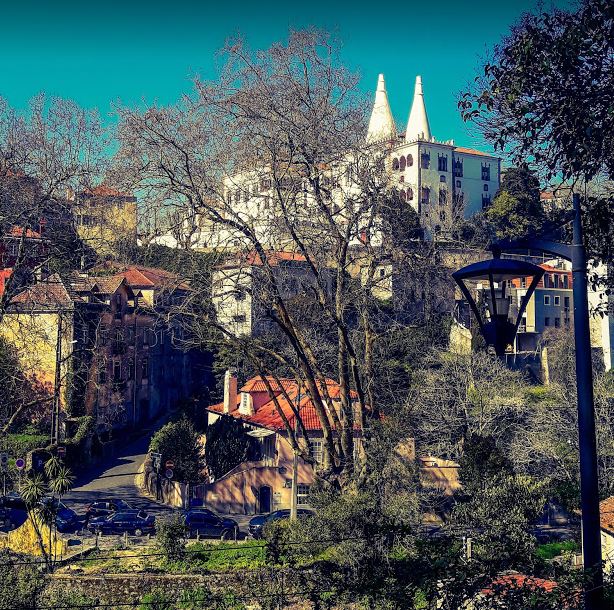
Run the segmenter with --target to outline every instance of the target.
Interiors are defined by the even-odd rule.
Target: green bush
[[[34,449],[45,448],[49,443],[49,435],[35,434],[7,434],[2,441],[2,449],[7,452],[11,458],[18,458],[20,457],[25,459],[27,454]]]
[[[578,550],[579,548],[578,544],[572,540],[569,541],[548,543],[540,545],[536,548],[536,553],[541,559],[548,560],[561,555],[567,552],[573,552]]]
[[[156,523],[156,537],[157,545],[164,554],[167,560],[172,561],[181,559],[185,551],[186,529],[185,518],[180,513],[174,513],[171,515],[157,518]]]

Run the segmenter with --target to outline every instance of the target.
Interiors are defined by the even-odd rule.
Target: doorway
[[[272,495],[270,486],[261,486],[259,490],[259,513],[267,513],[271,512],[271,499]]]

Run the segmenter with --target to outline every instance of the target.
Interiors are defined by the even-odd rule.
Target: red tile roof
[[[74,293],[61,278],[58,274],[53,274],[43,281],[33,285],[13,298],[11,303],[25,305],[32,307],[39,307],[52,308],[60,306],[69,306],[74,302],[83,301],[83,299]]]
[[[110,262],[92,269],[94,273],[106,272],[104,273],[112,273],[114,277],[120,277],[125,278],[128,285],[133,288],[148,289],[171,289],[190,290],[189,284],[181,280],[180,276],[174,273],[158,268],[149,267],[141,265],[123,265]]]
[[[245,415],[236,410],[231,414],[235,417],[241,419],[247,423],[276,431],[285,429],[283,420],[278,412],[275,402],[272,398],[265,403],[252,415]],[[280,383],[272,383],[273,388],[280,408],[292,426],[295,418],[293,410],[291,405],[282,393],[280,385],[284,387],[292,403],[296,404],[298,397],[298,388],[295,380],[285,379],[280,379]],[[307,431],[316,431],[323,430],[315,408],[310,398],[303,389],[301,394],[299,414]],[[252,393],[267,391],[261,377],[257,376],[248,381],[240,390]],[[327,378],[326,383],[330,397],[334,400],[340,395],[339,383]],[[223,413],[223,402],[209,406],[208,410],[217,413]],[[358,397],[356,392],[351,391],[351,395],[354,400]],[[240,403],[240,394],[237,398],[237,407]]]
[[[21,238],[24,234],[25,230],[25,238],[39,239],[41,238],[41,234],[37,232],[30,229],[25,229],[22,227],[14,225],[7,234],[7,236]]]
[[[259,254],[253,251],[247,253],[238,255],[233,257],[226,262],[218,266],[221,268],[233,268],[243,266],[263,266],[263,261]],[[274,251],[270,251],[266,253],[266,260],[270,266],[276,266],[283,262],[305,262],[306,258],[302,255],[296,252]]]
[[[455,147],[454,152],[469,154],[488,157],[495,158],[496,158],[495,155],[487,153],[474,149],[462,147]]]
[[[498,578],[492,582],[492,588],[483,589],[481,593],[488,594],[492,594],[496,590],[499,592],[507,588],[512,590],[521,588],[538,589],[548,592],[552,591],[558,584],[554,581],[521,574],[508,574]]]
[[[610,496],[610,497],[600,502],[600,525],[603,530],[605,530],[614,535],[614,496]]]

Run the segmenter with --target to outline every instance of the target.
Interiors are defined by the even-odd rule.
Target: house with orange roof
[[[241,463],[223,476],[207,485],[204,501],[207,506],[222,513],[255,514],[290,508],[292,491],[293,451],[288,436],[284,416],[291,427],[296,425],[295,409],[299,411],[308,439],[315,466],[299,458],[297,474],[297,494],[299,506],[308,506],[310,488],[315,479],[315,470],[325,466],[322,427],[311,399],[294,379],[285,379],[252,377],[238,390],[236,377],[232,371],[226,371],[223,401],[208,408],[209,424],[221,417],[230,417],[242,422],[247,434],[255,439],[257,448],[251,460]],[[338,382],[326,380],[327,392],[331,402],[327,407],[339,411],[340,403]],[[355,451],[361,446],[362,431],[357,425],[354,430]],[[352,391],[352,399],[357,400],[356,394]]]
[[[614,566],[614,496],[611,496],[600,502],[600,519],[601,537],[602,559],[605,572],[611,573]]]
[[[268,251],[264,260],[254,251],[235,254],[223,263],[217,266],[213,273],[212,284],[212,299],[218,322],[227,330],[237,336],[257,336],[270,331],[276,327],[270,312],[273,292],[276,288],[287,304],[294,299],[300,300],[303,295],[307,295],[315,282],[315,278],[305,257],[296,252],[278,251]],[[332,292],[334,274],[330,269],[318,268],[327,291]],[[275,279],[270,279],[269,270]]]

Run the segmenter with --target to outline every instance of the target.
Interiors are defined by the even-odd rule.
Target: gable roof
[[[127,284],[133,288],[154,290],[158,289],[169,288],[183,290],[190,290],[189,285],[181,279],[179,275],[160,268],[151,267],[135,264],[118,264],[110,262],[94,268],[93,271],[98,272],[104,271],[113,273],[113,277],[120,277],[125,278]]]
[[[483,152],[475,149],[463,147],[455,147],[454,152],[462,153],[493,158],[497,158],[495,155]]]
[[[61,277],[58,273],[50,275],[46,280],[34,284],[18,294],[11,301],[12,304],[43,307],[47,308],[62,307],[66,307],[71,305],[75,302],[83,302],[84,300],[77,294],[72,289]]]
[[[285,430],[284,422],[278,411],[274,398],[270,398],[252,415],[245,415],[236,410],[229,414],[236,418],[240,419],[246,423],[276,431]],[[278,383],[272,384],[279,406],[291,425],[294,425],[295,415],[292,407],[297,405],[299,398],[299,389],[296,381],[289,379],[280,379]],[[314,405],[310,397],[303,389],[300,394],[299,413],[302,421],[307,431],[321,431],[322,427]],[[255,393],[267,390],[264,382],[260,376],[256,376],[248,381],[241,389],[242,392]],[[336,400],[340,393],[339,383],[327,378],[326,382],[329,394],[332,400]],[[225,405],[221,402],[211,406],[206,410],[223,415]],[[284,387],[289,398],[290,403],[282,393],[280,385]],[[356,400],[357,396],[356,392],[351,391],[351,399]],[[239,406],[241,398],[239,393],[237,399],[237,407]],[[355,423],[355,431],[360,429]]]

